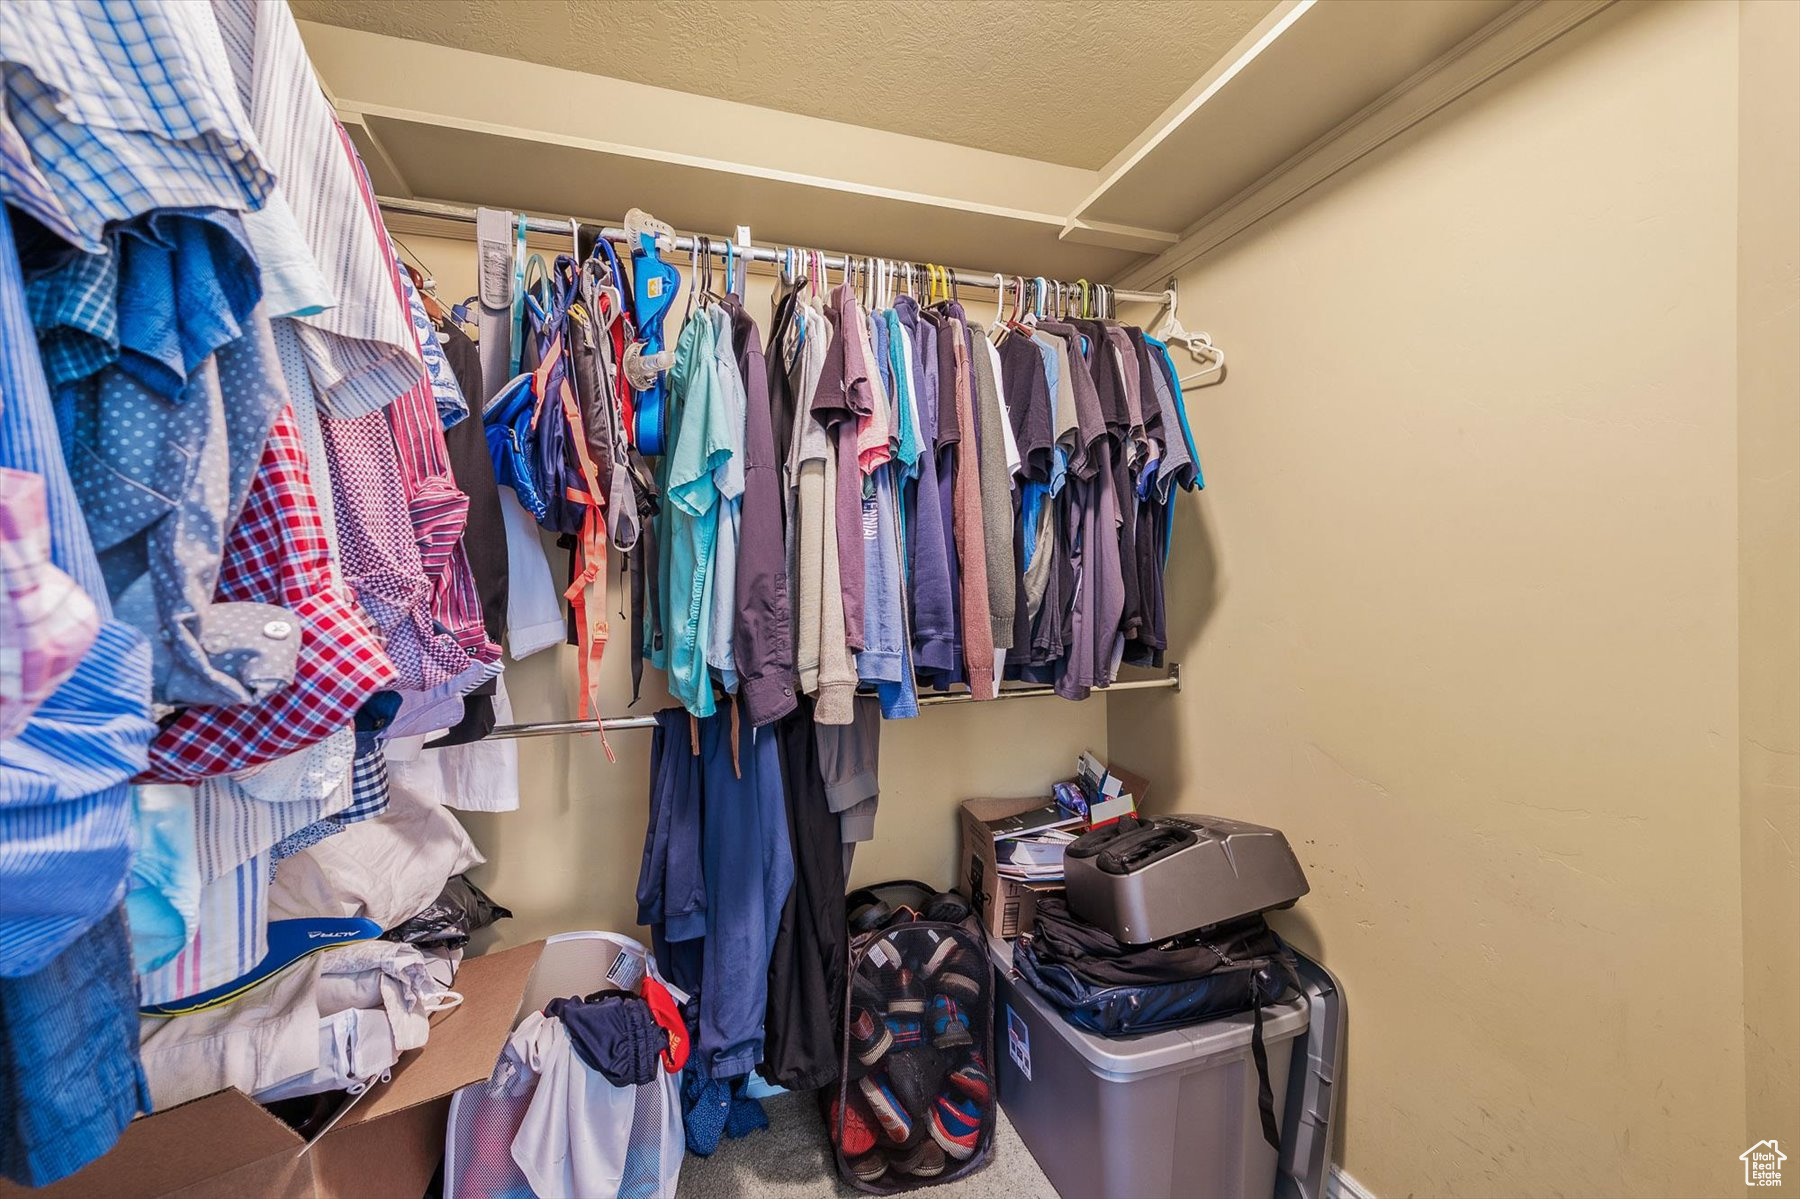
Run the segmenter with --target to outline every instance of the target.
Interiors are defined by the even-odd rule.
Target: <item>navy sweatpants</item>
[[[638,891],[640,919],[651,925],[657,960],[671,981],[697,996],[698,1022],[695,1049],[710,1078],[720,1079],[747,1075],[762,1059],[770,956],[794,874],[779,759],[773,729],[756,732],[742,719],[737,738],[737,773],[733,766],[731,713],[729,707],[699,722],[699,755],[691,751],[689,715],[679,708],[660,711],[653,746],[651,810]]]

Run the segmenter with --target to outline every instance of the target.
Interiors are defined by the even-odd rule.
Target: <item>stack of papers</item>
[[[1063,878],[1063,850],[1086,828],[1083,816],[1062,806],[1053,798],[1033,810],[987,822],[995,841],[996,869],[1001,876],[1021,881],[1056,882]]]
[[[1065,849],[1075,838],[1078,832],[1063,828],[1057,828],[996,840],[997,871],[1000,875],[1024,881],[1039,882],[1061,881],[1064,873],[1063,858]]]
[[[1074,828],[1085,829],[1085,820],[1080,813],[1067,810],[1053,798],[1045,801],[1039,807],[1017,814],[984,822],[997,843],[1010,839],[1051,830]]]

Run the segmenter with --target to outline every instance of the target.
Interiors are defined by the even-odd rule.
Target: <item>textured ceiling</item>
[[[1105,4],[1068,0],[639,0],[290,0],[297,18],[491,54],[1077,167],[1100,168],[1272,9],[1275,0],[1112,0]]]

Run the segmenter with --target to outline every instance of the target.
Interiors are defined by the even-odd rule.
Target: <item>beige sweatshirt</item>
[[[853,715],[852,699],[857,683],[854,659],[847,645],[836,532],[836,462],[827,433],[810,412],[823,369],[831,329],[823,313],[805,311],[805,341],[796,393],[799,401],[788,460],[794,552],[791,566],[795,587],[793,614],[796,667],[802,691],[816,699],[815,720],[823,724],[849,724]]]

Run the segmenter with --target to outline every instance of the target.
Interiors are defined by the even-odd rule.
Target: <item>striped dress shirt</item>
[[[52,562],[85,590],[102,622],[95,640],[72,676],[41,704],[16,735],[0,741],[0,979],[34,973],[116,906],[122,897],[130,854],[131,806],[127,780],[144,766],[146,745],[156,728],[149,719],[150,653],[140,633],[113,619],[101,574],[65,465],[34,333],[27,314],[18,259],[11,253],[0,253],[0,467],[42,477]],[[13,245],[10,211],[0,203],[0,247]]]
[[[487,639],[476,583],[462,543],[469,498],[456,486],[444,437],[436,386],[422,370],[413,386],[396,399],[387,413],[423,571],[432,588],[431,615],[475,662],[491,664],[499,660],[500,650]],[[381,243],[390,285],[399,299],[414,308],[412,335],[423,359],[430,357],[418,340],[418,329],[441,361],[436,336],[386,234],[371,186],[347,136],[341,133],[343,151],[355,165],[360,194],[368,221],[382,233]],[[489,672],[467,683],[471,687],[493,675]],[[453,377],[446,384],[456,390]]]
[[[250,971],[267,953],[267,890],[277,845],[349,805],[353,798],[348,772],[355,748],[355,734],[346,726],[316,747],[273,763],[250,778],[209,778],[193,790],[196,831],[195,864],[200,884],[198,918],[185,947],[163,966],[140,976],[141,1003],[168,1003],[223,984]]]
[[[431,553],[440,570],[449,553],[441,529],[428,539],[417,526],[420,520],[457,521],[449,537],[459,534],[462,509],[420,507],[409,487],[389,409],[399,405],[399,424],[408,430],[421,423],[437,429],[439,446],[443,442],[421,363],[416,357],[408,381],[386,407],[353,417],[336,416],[320,401],[320,434],[329,468],[338,557],[345,581],[376,631],[395,670],[392,686],[409,691],[427,691],[463,674],[473,665],[469,651],[434,618],[435,576],[427,572],[426,557]],[[352,207],[340,215],[342,223],[380,229],[355,180],[356,166],[348,140],[333,124],[334,151],[353,175]],[[377,254],[378,284],[399,303],[401,292],[385,251],[386,237],[369,242],[370,253]],[[291,323],[305,352],[305,321]],[[417,348],[409,321],[401,334]],[[323,395],[317,374],[313,374],[313,391]],[[454,498],[467,505],[459,491]]]
[[[407,314],[383,268],[384,233],[370,222],[350,219],[360,195],[356,169],[342,148],[337,120],[315,76],[288,5],[261,0],[214,0],[210,9],[223,33],[234,76],[249,83],[250,117],[265,146],[267,164],[280,182],[278,188],[336,304],[316,313],[296,313],[297,327],[322,412],[337,418],[352,418],[381,410],[415,384],[422,366]],[[260,258],[265,251],[263,233],[252,225]]]

